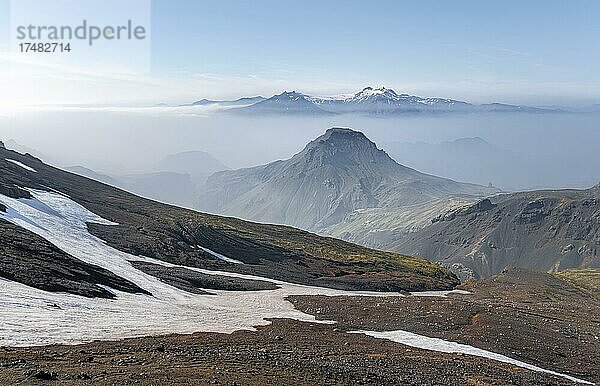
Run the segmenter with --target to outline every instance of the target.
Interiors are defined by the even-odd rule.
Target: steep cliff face
[[[449,267],[464,278],[471,277],[477,278],[489,276],[499,272],[507,266],[516,266],[552,272],[569,268],[590,267],[600,267],[600,188],[585,190],[537,191],[512,194],[501,198],[496,204],[486,199],[472,206],[449,212],[435,219],[431,225],[416,233],[409,235],[393,245],[391,249],[421,256]]]

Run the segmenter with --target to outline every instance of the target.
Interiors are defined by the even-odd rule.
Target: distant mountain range
[[[494,103],[478,105],[458,100],[443,98],[427,98],[405,94],[398,94],[394,90],[383,87],[379,88],[367,87],[355,94],[326,97],[311,96],[295,91],[286,91],[268,98],[256,97],[242,98],[230,101],[220,101],[203,99],[190,104],[196,106],[215,105],[229,107],[228,111],[233,113],[252,114],[296,114],[317,116],[322,115],[345,114],[358,114],[382,116],[414,113],[419,114],[452,113],[516,112],[523,113],[556,113],[565,111],[558,108],[544,108],[498,103]]]
[[[196,200],[198,190],[205,182],[207,177],[217,171],[230,169],[211,155],[202,151],[187,151],[166,156],[154,165],[150,171],[123,175],[111,175],[103,174],[82,166],[75,166],[64,168],[69,171],[113,186],[118,187],[147,198],[158,200],[162,202],[188,207],[192,207]]]
[[[198,185],[203,184],[208,176],[216,172],[229,169],[229,167],[224,164],[209,153],[202,151],[187,151],[165,156],[153,168],[159,172],[172,172],[184,174],[189,174],[193,182]]]
[[[240,98],[236,100],[227,101],[223,101],[204,99],[198,100],[190,104],[193,106],[206,106],[210,105],[233,106],[237,106],[250,105],[267,99],[259,95],[254,97],[246,97]]]
[[[323,109],[309,96],[294,91],[292,92],[284,92],[282,93],[248,106],[230,110],[237,113],[277,114],[292,114],[315,115],[332,115],[334,112]]]
[[[360,132],[342,128],[332,128],[309,144],[299,153],[289,159],[251,168],[216,173],[209,177],[205,186],[201,189],[197,206],[202,210],[264,222],[285,224],[370,245],[380,245],[375,239],[381,239],[381,243],[389,243],[397,232],[403,232],[426,225],[436,216],[448,209],[476,201],[483,196],[498,193],[498,189],[460,182],[425,174],[397,163]]]

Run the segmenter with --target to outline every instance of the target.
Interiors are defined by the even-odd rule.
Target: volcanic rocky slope
[[[392,249],[421,256],[449,267],[464,278],[472,277],[477,278],[486,277],[499,272],[506,266],[516,266],[551,272],[572,268],[600,267],[600,187],[585,190],[534,191],[517,193],[482,201],[474,205],[449,212],[436,218],[432,224],[418,232],[411,234],[392,245]]]
[[[331,128],[323,135],[311,142],[299,153],[289,159],[251,168],[216,173],[208,179],[198,201],[198,206],[201,210],[263,222],[286,224],[368,245],[384,246],[397,238],[396,233],[427,225],[432,218],[456,205],[478,201],[478,197],[496,193],[496,189],[458,182],[422,173],[397,163],[360,132],[349,129]]]
[[[457,278],[443,268],[422,259],[369,249],[335,239],[322,237],[290,227],[259,224],[187,210],[142,198],[105,184],[49,166],[29,155],[23,155],[0,146],[0,194],[14,198],[29,199],[31,194],[24,188],[56,192],[65,195],[96,214],[119,225],[102,225],[88,222],[88,230],[111,246],[128,253],[159,259],[171,263],[195,267],[257,275],[299,283],[346,289],[388,290],[392,291],[451,288],[458,283]],[[94,296],[99,294],[95,284],[113,285],[117,283],[125,290],[139,292],[131,283],[119,282],[107,272],[84,264],[74,264],[73,260],[29,232],[15,233],[15,227],[1,220],[2,276],[38,287]],[[52,257],[52,265],[47,267],[48,271],[34,272],[47,257]],[[89,291],[73,288],[69,281],[89,283]],[[221,254],[245,264],[238,264],[222,260],[215,254]],[[50,285],[44,284],[52,280],[48,276],[58,272],[57,279]],[[0,218],[11,208],[1,207]],[[197,280],[188,276],[184,280]],[[24,240],[20,243],[16,235]]]
[[[106,285],[118,290],[133,293],[149,293],[134,284],[104,269],[84,262],[67,254],[39,236],[22,228],[0,219],[0,273],[0,277],[10,280],[17,281],[36,288],[48,291],[64,291],[83,296],[93,297],[114,298],[114,294],[98,284]],[[7,209],[0,205],[0,212]]]

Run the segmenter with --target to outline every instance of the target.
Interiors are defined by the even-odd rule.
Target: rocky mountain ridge
[[[410,211],[414,214],[417,206],[429,203],[441,212],[456,205],[456,201],[463,203],[476,201],[480,197],[496,193],[498,189],[458,182],[422,173],[397,163],[360,132],[345,128],[332,128],[318,138],[312,141],[300,152],[289,159],[251,168],[216,173],[209,178],[199,197],[198,206],[201,210],[265,222],[291,225],[317,232],[360,242],[370,231],[379,231],[376,225],[363,226],[351,231],[346,226],[362,223],[375,209],[389,216]],[[411,226],[427,225],[432,217],[429,212],[425,218],[412,221]],[[390,231],[402,229],[402,224],[389,224],[384,227]],[[428,211],[428,206],[420,209]]]
[[[473,205],[450,211],[435,218],[431,225],[405,237],[390,246],[391,250],[400,250],[418,255],[447,266],[464,279],[488,277],[499,272],[507,266],[517,266],[541,271],[554,272],[571,268],[600,268],[600,189],[596,187],[586,190],[566,190],[522,192],[500,196],[490,200],[483,200]]]
[[[308,95],[297,91],[285,91],[268,98],[257,97],[243,98],[233,101],[219,101],[203,99],[191,105],[216,105],[228,107],[227,111],[232,113],[255,114],[287,114],[317,116],[322,116],[338,114],[358,114],[382,116],[390,116],[406,114],[478,113],[508,113],[553,113],[564,112],[559,109],[533,107],[500,103],[493,103],[478,105],[463,101],[448,98],[430,97],[423,97],[402,93],[397,93],[392,89],[384,87],[377,88],[366,87],[356,93],[324,97]]]

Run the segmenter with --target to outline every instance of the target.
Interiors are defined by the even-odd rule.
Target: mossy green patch
[[[571,269],[555,273],[555,276],[561,279],[571,283],[579,288],[583,291],[588,293],[600,299],[600,269],[596,268],[591,268],[589,269]]]

